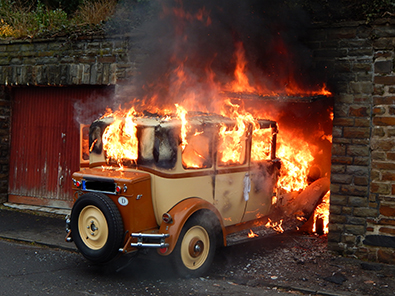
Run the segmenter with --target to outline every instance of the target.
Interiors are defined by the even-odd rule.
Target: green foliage
[[[32,37],[49,33],[53,33],[61,30],[70,25],[71,21],[69,20],[66,12],[58,8],[53,10],[47,9],[44,4],[38,1],[35,6],[25,7],[22,8],[13,1],[7,0],[2,0],[0,3],[1,27],[0,32],[0,37]]]
[[[86,35],[94,33],[99,33],[103,31],[103,25],[109,18],[114,13],[117,0],[0,0],[0,38],[21,38],[46,37],[70,35]]]

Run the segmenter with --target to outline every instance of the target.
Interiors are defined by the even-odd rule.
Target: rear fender
[[[217,209],[210,203],[202,199],[198,198],[189,198],[180,202],[174,206],[171,210],[167,212],[171,215],[172,219],[171,223],[166,223],[162,221],[160,226],[159,233],[169,234],[169,236],[165,241],[170,244],[166,251],[159,249],[158,253],[165,256],[171,254],[176,244],[181,231],[184,225],[189,218],[195,213],[202,210],[207,210],[214,214],[217,218],[222,231],[222,236],[223,244],[226,245],[226,237],[223,235],[225,234],[224,227],[221,216]]]

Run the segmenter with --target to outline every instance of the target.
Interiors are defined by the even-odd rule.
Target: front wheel
[[[77,247],[85,258],[95,263],[106,263],[115,257],[118,253],[124,238],[122,218],[114,202],[106,195],[98,193],[87,193],[77,199],[73,207],[71,215],[71,228],[73,239]]]
[[[179,276],[187,278],[194,277],[199,277],[207,272],[214,258],[216,247],[216,237],[214,224],[210,224],[207,219],[203,219],[202,216],[192,216],[185,224],[181,232],[174,250],[171,255],[172,262],[175,269]]]

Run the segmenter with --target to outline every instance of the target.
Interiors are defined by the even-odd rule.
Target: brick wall
[[[395,115],[395,81],[394,64],[395,24],[384,19],[374,24],[368,25],[361,23],[343,23],[328,27],[315,27],[312,31],[310,43],[313,49],[316,63],[325,65],[328,70],[328,82],[335,95],[334,111],[331,180],[330,219],[328,245],[331,250],[347,255],[351,254],[359,257],[382,262],[395,263]]]

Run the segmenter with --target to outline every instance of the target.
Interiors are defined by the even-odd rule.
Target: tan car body
[[[177,145],[176,164],[170,168],[163,168],[153,165],[134,165],[121,170],[115,165],[110,167],[104,150],[99,153],[90,152],[90,166],[73,174],[73,187],[75,200],[87,192],[101,192],[112,200],[121,214],[125,236],[123,245],[119,249],[125,253],[135,250],[138,238],[131,233],[160,234],[165,234],[166,248],[158,248],[158,254],[167,255],[172,253],[184,225],[192,215],[201,211],[208,211],[216,217],[221,230],[220,245],[227,246],[227,235],[234,232],[247,229],[258,220],[267,216],[272,209],[272,203],[279,166],[279,162],[275,155],[277,126],[274,121],[261,120],[262,128],[272,129],[272,150],[269,158],[259,162],[261,166],[251,161],[251,134],[245,134],[245,162],[237,165],[224,165],[220,163],[216,147],[217,141],[215,132],[211,141],[212,163],[210,167],[197,169],[185,168],[182,163],[182,153],[181,146]],[[108,182],[119,188],[119,192],[108,192],[88,187],[88,182]],[[209,123],[211,128],[217,131],[220,121],[214,120]],[[172,219],[166,223],[162,217],[165,213]],[[148,126],[161,123],[149,121]],[[96,137],[100,139],[100,132],[96,132]],[[175,123],[174,128],[179,128],[179,124]],[[139,247],[148,246],[143,243]],[[93,129],[91,135],[95,134]]]

